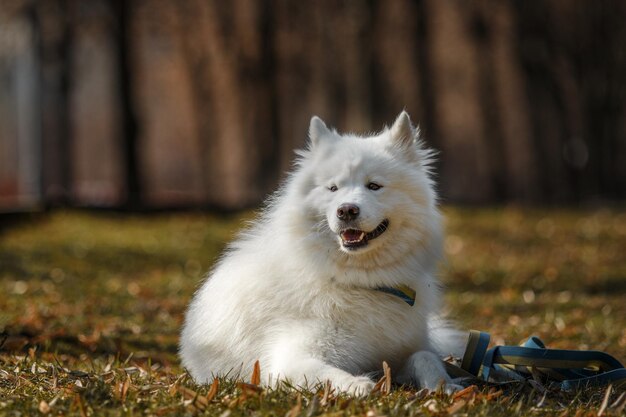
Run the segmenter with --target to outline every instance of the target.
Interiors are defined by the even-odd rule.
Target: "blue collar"
[[[390,294],[400,298],[404,301],[411,306],[413,306],[415,302],[416,296],[416,291],[410,287],[403,284],[401,284],[393,287],[389,287],[383,286],[375,288],[375,290]]]

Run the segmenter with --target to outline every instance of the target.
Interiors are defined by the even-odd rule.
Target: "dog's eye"
[[[331,192],[336,192],[338,189],[339,188],[335,185],[333,185],[328,188]]]
[[[377,183],[371,182],[367,184],[367,188],[374,191],[378,190],[383,187]]]

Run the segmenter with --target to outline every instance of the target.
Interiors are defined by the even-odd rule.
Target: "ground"
[[[589,389],[576,393],[561,393],[530,384],[499,387],[475,386],[455,397],[418,391],[410,387],[383,386],[379,392],[365,399],[353,400],[329,392],[326,386],[313,393],[286,389],[263,391],[253,384],[219,379],[213,386],[193,385],[175,357],[183,312],[194,290],[225,244],[251,214],[221,216],[203,213],[176,213],[140,215],[75,211],[55,211],[31,216],[0,217],[0,415],[178,415],[191,414],[268,416],[433,415],[615,415],[624,413],[624,389]],[[446,285],[446,309],[462,328],[490,331],[494,344],[516,344],[530,335],[539,335],[550,347],[603,350],[626,361],[626,213],[623,209],[545,210],[510,208],[478,209],[445,207],[447,222],[446,259],[440,274]]]

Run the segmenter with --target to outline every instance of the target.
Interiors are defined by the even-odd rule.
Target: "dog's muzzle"
[[[382,235],[389,227],[389,219],[384,219],[374,230],[367,232],[353,228],[349,228],[342,230],[339,234],[343,247],[349,250],[355,250],[367,246],[368,242]]]

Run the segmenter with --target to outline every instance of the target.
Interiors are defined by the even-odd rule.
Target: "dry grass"
[[[200,387],[189,380],[176,359],[177,339],[184,309],[200,279],[246,216],[223,217],[201,214],[166,214],[145,216],[56,212],[6,227],[0,237],[0,415],[181,415],[190,414],[270,416],[363,415],[411,416],[416,415],[617,415],[624,412],[624,390],[597,389],[571,394],[548,391],[529,385],[472,388],[453,397],[380,383],[377,394],[359,401],[336,395],[325,385],[308,392],[285,387],[272,390],[259,390],[256,375],[245,381],[222,380]],[[496,343],[515,344],[531,334],[539,335],[551,347],[605,350],[623,361],[626,357],[626,215],[623,210],[577,211],[571,210],[465,209],[447,208],[448,236],[445,243],[449,261],[442,267],[442,277],[448,287],[447,303],[451,314],[462,326],[491,332]]]

